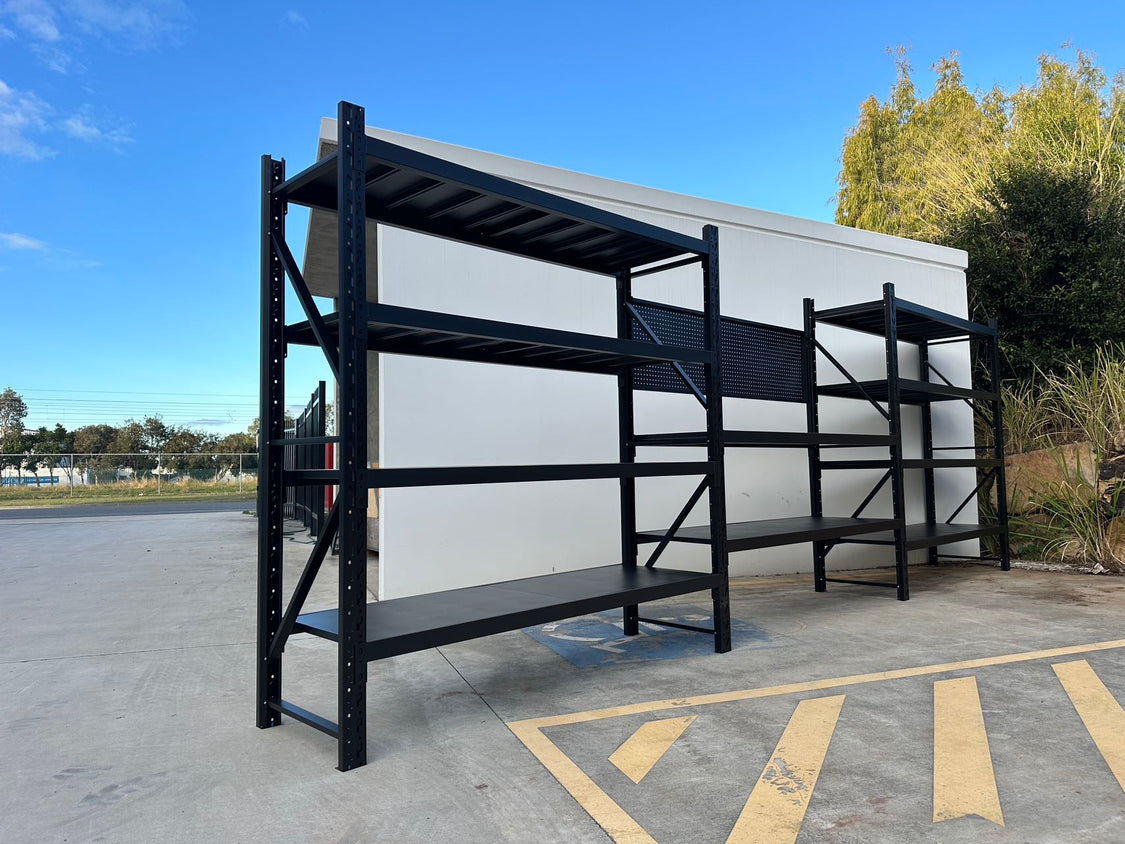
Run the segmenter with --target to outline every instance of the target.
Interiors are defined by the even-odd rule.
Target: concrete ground
[[[675,842],[770,841],[1125,841],[1125,771],[1121,710],[1105,694],[1125,701],[1125,579],[966,567],[914,568],[910,603],[895,602],[892,591],[838,585],[816,595],[808,577],[761,579],[732,586],[733,616],[745,623],[732,653],[641,661],[619,658],[581,668],[521,631],[370,664],[368,766],[339,774],[333,740],[291,720],[272,730],[256,730],[253,717],[254,520],[232,513],[7,519],[0,534],[0,841],[189,841],[600,842],[616,840]],[[334,713],[334,645],[298,636],[286,647],[285,698],[325,715]],[[310,546],[296,533],[286,542],[290,585]],[[309,607],[331,606],[331,576],[311,595]],[[701,594],[671,601],[708,610]],[[956,691],[936,714],[934,694]]]

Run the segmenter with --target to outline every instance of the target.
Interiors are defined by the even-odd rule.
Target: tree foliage
[[[872,96],[862,104],[858,124],[848,133],[843,146],[836,219],[841,224],[939,243],[968,250],[970,307],[973,318],[999,317],[1006,353],[1019,375],[1055,367],[1064,359],[1089,359],[1102,344],[1125,342],[1125,84],[1119,76],[1111,84],[1091,56],[1078,50],[1072,63],[1050,55],[1040,56],[1037,82],[1012,90],[969,91],[955,53],[936,63],[934,91],[926,98],[918,95],[904,50],[896,52],[897,78],[885,102]]]
[[[24,422],[28,413],[28,408],[21,395],[9,387],[0,393],[0,442],[6,442],[12,439],[17,439],[22,435]]]

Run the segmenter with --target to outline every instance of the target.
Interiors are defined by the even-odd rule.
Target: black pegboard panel
[[[728,397],[805,403],[802,363],[803,333],[798,330],[724,317],[721,322],[721,348],[723,371],[723,394]],[[633,305],[639,315],[664,344],[698,349],[704,347],[703,334],[704,317],[701,312],[648,302],[634,301]],[[633,375],[634,389],[652,391],[686,393],[691,391],[669,363],[635,368]],[[686,362],[682,367],[703,393],[705,389],[704,365]],[[634,317],[631,321],[631,339],[652,342],[651,337]]]

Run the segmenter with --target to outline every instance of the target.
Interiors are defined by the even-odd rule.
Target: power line
[[[152,395],[185,396],[224,397],[241,398],[258,398],[258,394],[193,393],[187,392],[126,391],[94,390],[51,388],[12,388],[19,392],[55,392],[123,395]]]

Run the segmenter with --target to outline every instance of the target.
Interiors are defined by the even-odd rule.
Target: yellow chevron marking
[[[635,783],[639,784],[697,716],[692,715],[651,721],[647,722],[640,727],[609,757],[609,761],[625,774]]]
[[[939,822],[975,814],[1004,827],[1003,818],[975,676],[935,681],[934,689],[933,822]]]

